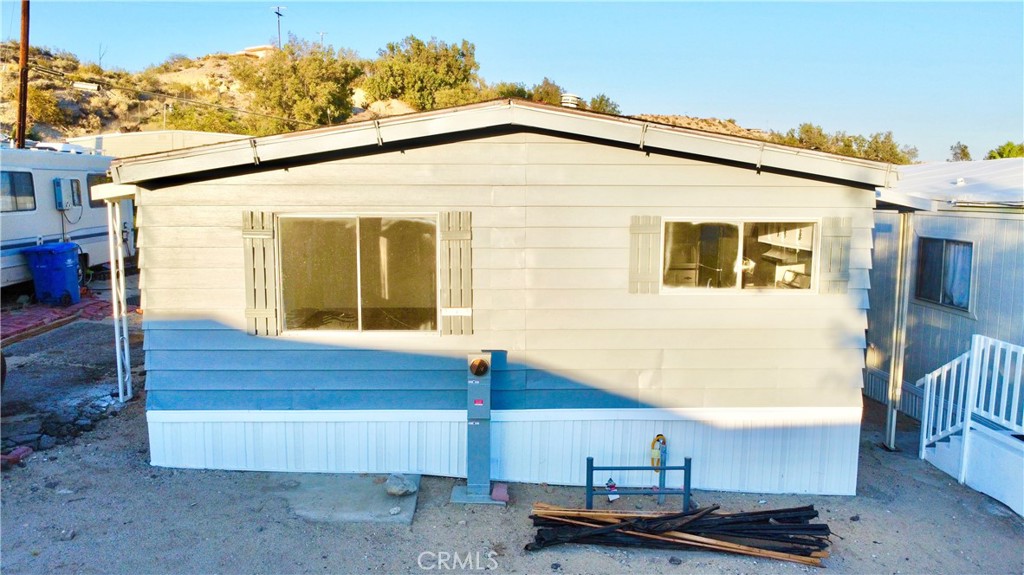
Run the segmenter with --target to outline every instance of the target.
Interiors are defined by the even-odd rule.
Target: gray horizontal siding
[[[247,408],[252,405],[315,406],[320,409],[463,406],[461,370],[466,352],[482,349],[508,350],[508,366],[496,370],[495,408],[571,407],[857,405],[869,280],[873,196],[870,192],[789,177],[528,134],[517,134],[248,175],[142,192],[139,198],[148,380],[152,409]],[[435,212],[456,209],[473,211],[474,335],[445,337],[428,334],[385,334],[259,338],[242,334],[244,307],[240,215],[246,208],[283,213]],[[852,218],[850,292],[841,296],[803,293],[628,294],[629,222],[632,215],[737,220]]]
[[[914,214],[914,238],[910,266],[913,275],[917,268],[917,238],[928,237],[972,241],[974,274],[970,314],[919,301],[913,297],[916,277],[912,277],[904,377],[905,381],[913,382],[958,356],[969,348],[972,335],[976,333],[1024,346],[1024,265],[1024,215],[951,211]],[[889,369],[898,228],[898,216],[879,213],[876,231],[875,266],[871,273],[871,305],[868,338],[871,348],[868,358],[869,367],[888,373]]]

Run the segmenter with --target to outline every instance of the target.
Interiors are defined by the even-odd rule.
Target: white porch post
[[[111,297],[115,344],[115,350],[118,378],[118,400],[124,402],[132,398],[131,366],[126,311],[123,248],[120,225],[121,219],[120,199],[107,199],[108,245],[110,254],[111,278]]]
[[[962,444],[958,477],[958,482],[963,485],[966,480],[967,464],[969,457],[972,415],[976,409],[982,374],[985,339],[982,335],[974,334],[971,342],[967,389],[962,415],[963,420],[962,437]]]

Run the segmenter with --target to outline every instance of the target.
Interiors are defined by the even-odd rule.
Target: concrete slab
[[[398,497],[386,494],[384,484],[388,475],[368,474],[321,474],[289,473],[270,491],[284,498],[293,512],[297,515],[311,521],[337,523],[367,522],[382,523],[393,523],[411,525],[417,502],[418,488],[416,493]],[[406,475],[419,488],[420,475]],[[397,507],[397,513],[391,513]]]

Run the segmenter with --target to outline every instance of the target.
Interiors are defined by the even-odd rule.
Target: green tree
[[[60,106],[58,100],[52,90],[39,88],[30,84],[28,87],[26,117],[28,125],[27,130],[31,130],[32,125],[40,123],[56,127],[63,127],[67,125],[69,120],[68,115]],[[19,85],[15,82],[10,82],[4,91],[3,100],[10,102],[18,102]]]
[[[422,111],[479,100],[480,82],[477,73],[479,66],[475,59],[475,46],[464,39],[459,45],[446,43],[433,38],[426,43],[413,35],[397,43],[390,43],[378,53],[378,59],[371,64],[368,75],[362,86],[370,100],[398,99]]]
[[[951,155],[948,161],[951,162],[970,161],[972,160],[970,152],[967,145],[966,145],[958,141],[953,145],[950,148]]]
[[[171,129],[242,134],[246,133],[246,126],[233,112],[224,109],[191,104],[176,103],[171,110],[167,113],[166,124],[167,129]],[[152,121],[163,121],[159,114]]]
[[[496,97],[501,98],[512,98],[531,99],[532,95],[529,89],[522,83],[501,82],[492,86],[492,90],[496,93]]]
[[[252,96],[252,111],[282,119],[259,116],[245,117],[251,133],[262,135],[290,131],[313,125],[325,125],[340,122],[351,115],[352,82],[362,74],[361,66],[352,55],[342,51],[334,54],[332,46],[326,47],[290,36],[288,44],[259,60],[240,57],[233,59],[230,65],[233,76],[240,83],[242,92]]]
[[[541,83],[533,86],[530,91],[532,101],[541,102],[556,105],[561,105],[561,95],[565,92],[563,88],[545,76]]]
[[[909,164],[915,160],[918,153],[916,148],[908,146],[901,147],[894,139],[891,132],[873,134],[869,137],[847,134],[841,131],[830,135],[819,126],[809,123],[805,123],[783,134],[773,131],[768,134],[769,142],[878,161],[899,164]]]
[[[996,148],[989,151],[985,158],[989,160],[994,159],[1009,158],[1024,157],[1024,142],[1020,143],[1015,143],[1011,141],[1009,141]]]
[[[606,95],[601,93],[591,99],[589,103],[589,109],[595,112],[609,114],[620,115],[620,107]]]
[[[908,146],[900,147],[894,139],[891,131],[888,132],[872,134],[863,150],[863,158],[871,160],[896,164],[910,164],[916,159],[918,152],[916,148]]]
[[[28,89],[28,105],[26,114],[31,123],[44,123],[56,127],[62,127],[66,125],[68,121],[67,113],[60,107],[58,99],[52,91],[48,90],[38,89],[30,85]]]

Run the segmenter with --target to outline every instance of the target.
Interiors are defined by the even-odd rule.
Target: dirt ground
[[[143,392],[116,416],[99,422],[94,429],[55,448],[32,455],[24,465],[2,472],[0,569],[5,575],[27,573],[418,573],[454,570],[529,573],[803,573],[815,569],[794,564],[702,551],[632,550],[592,546],[560,546],[533,553],[522,550],[535,531],[527,515],[534,501],[582,507],[583,489],[523,484],[510,484],[510,507],[452,505],[448,500],[455,479],[424,476],[413,525],[315,523],[298,517],[280,495],[280,486],[288,481],[288,474],[169,469],[149,466]],[[967,488],[916,457],[915,426],[901,426],[899,440],[905,451],[892,453],[881,450],[881,408],[868,401],[862,436],[858,496],[762,495],[696,491],[694,497],[701,505],[719,504],[725,512],[814,504],[835,534],[827,569],[835,573],[1024,574],[1024,521],[996,501]],[[623,509],[657,509],[648,498],[624,497],[615,502],[599,501],[597,505]],[[437,560],[459,554],[461,564]]]

